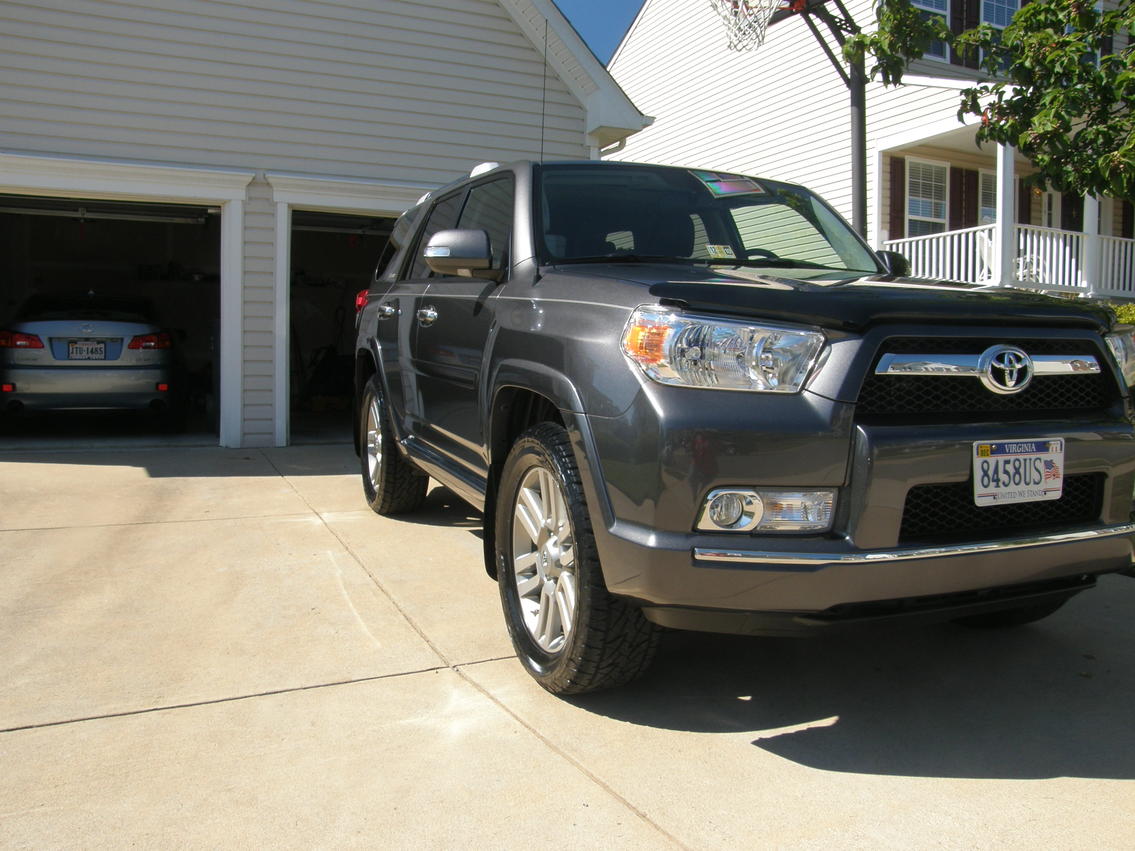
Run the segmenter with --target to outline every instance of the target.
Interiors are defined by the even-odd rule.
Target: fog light
[[[709,505],[709,515],[712,522],[719,527],[726,528],[733,526],[741,519],[744,509],[744,503],[740,495],[732,492],[726,492],[713,497]]]
[[[759,532],[763,531],[802,532],[826,531],[831,527],[835,497],[835,490],[792,491],[779,489],[749,488],[718,488],[707,495],[695,528],[701,531]]]
[[[752,528],[760,519],[763,513],[763,506],[757,494],[751,490],[733,489],[718,489],[711,492],[706,498],[698,524],[698,529],[717,531],[734,531]]]

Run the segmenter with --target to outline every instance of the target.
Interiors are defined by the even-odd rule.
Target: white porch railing
[[[1003,284],[1038,289],[1047,289],[1084,294],[1135,298],[1135,240],[1106,236],[1096,236],[1070,231],[1026,225],[1015,225],[1017,252],[1013,262],[1014,278]],[[1000,283],[994,264],[994,245],[997,238],[997,224],[887,242],[883,246],[904,255],[911,261],[912,273],[917,276],[990,284]],[[1094,268],[1098,270],[1093,281],[1087,279],[1087,270]]]
[[[973,283],[993,283],[993,244],[995,224],[936,234],[889,241],[883,244],[885,248],[902,254],[910,261],[913,275],[920,277],[938,278]]]

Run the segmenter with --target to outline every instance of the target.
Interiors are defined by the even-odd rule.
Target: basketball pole
[[[772,15],[769,23],[775,23],[795,14],[800,14],[848,89],[851,127],[852,225],[859,235],[867,239],[867,175],[866,74],[863,58],[849,62],[846,68],[814,19],[818,18],[827,28],[840,52],[849,35],[859,34],[861,30],[841,0],[803,0],[793,5],[801,8],[782,9]],[[835,7],[837,14],[833,14],[831,7]]]

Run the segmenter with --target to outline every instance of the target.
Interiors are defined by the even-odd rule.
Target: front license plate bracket
[[[1064,456],[1065,442],[1063,438],[1039,438],[1003,441],[977,441],[973,443],[973,465],[974,501],[977,506],[991,506],[1015,503],[1055,500],[1061,498],[1064,473]]]

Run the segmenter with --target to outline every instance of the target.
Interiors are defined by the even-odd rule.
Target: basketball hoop
[[[709,0],[711,6],[723,20],[729,41],[728,49],[740,51],[758,47],[763,44],[770,19],[776,11],[786,5],[784,0]]]

